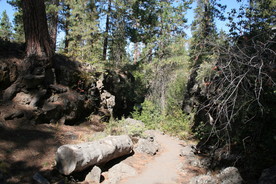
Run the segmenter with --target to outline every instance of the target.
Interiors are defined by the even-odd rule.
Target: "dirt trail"
[[[153,161],[149,163],[143,171],[135,177],[124,180],[123,184],[143,184],[141,183],[148,184],[176,184],[179,177],[178,170],[180,162],[181,164],[181,159],[179,155],[180,151],[182,147],[181,145],[181,141],[178,140],[171,137],[167,135],[162,135],[161,133],[155,132],[155,140],[160,144],[161,148],[161,154],[160,152]]]

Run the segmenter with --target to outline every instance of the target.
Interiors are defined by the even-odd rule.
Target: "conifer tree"
[[[46,9],[47,19],[49,32],[51,39],[51,41],[53,45],[53,48],[55,51],[56,47],[57,36],[58,28],[58,20],[59,4],[59,0],[47,0],[46,2],[45,0]]]
[[[80,60],[84,60],[94,62],[101,59],[101,47],[100,42],[101,38],[99,35],[98,18],[98,14],[95,0],[82,0],[78,1],[72,0],[68,3],[70,8],[69,27],[69,31],[68,38],[70,41],[68,47],[68,54],[75,57],[79,58]]]
[[[13,38],[15,42],[24,43],[25,41],[24,29],[23,22],[23,13],[22,9],[21,2],[20,0],[9,0],[8,3],[12,6],[13,6],[15,10],[13,22],[14,28]]]
[[[206,63],[211,62],[213,57],[215,41],[217,37],[216,29],[214,21],[215,15],[215,0],[197,0],[197,6],[195,10],[195,18],[192,24],[192,38],[190,46],[190,62],[192,67],[190,77],[187,83],[187,87],[186,92],[184,98],[183,108],[187,113],[191,113],[192,111],[196,111],[196,109],[192,109],[201,103],[202,98],[200,98],[200,88],[198,83],[196,79],[198,75],[198,71],[202,63]]]
[[[10,41],[12,36],[12,26],[9,20],[9,18],[6,12],[6,10],[4,10],[1,17],[0,28],[0,36],[3,40]]]
[[[128,7],[126,1],[114,0],[112,4],[112,6],[110,14],[110,27],[109,34],[110,32],[108,48],[109,52],[109,60],[116,66],[126,60],[127,55],[126,53],[127,37],[126,33],[127,15],[127,11]]]

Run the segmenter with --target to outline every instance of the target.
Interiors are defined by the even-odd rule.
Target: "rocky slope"
[[[0,120],[4,121],[23,117],[36,124],[47,123],[55,123],[72,125],[87,121],[93,121],[108,120],[111,114],[115,117],[121,117],[128,114],[132,110],[135,103],[132,98],[134,93],[132,86],[134,83],[134,77],[128,72],[117,70],[118,71],[107,70],[97,73],[97,69],[90,64],[77,62],[60,55],[53,56],[50,66],[47,60],[32,58],[27,59],[6,57],[0,58],[0,114]]]

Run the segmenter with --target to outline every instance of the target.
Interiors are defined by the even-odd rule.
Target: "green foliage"
[[[12,26],[9,20],[9,18],[6,12],[6,10],[4,10],[1,17],[0,26],[0,36],[3,40],[8,41],[10,41],[12,37]]]
[[[137,109],[132,113],[133,118],[136,119],[141,120],[146,126],[146,128],[151,129],[158,129],[175,136],[177,136],[181,138],[185,138],[189,135],[190,131],[190,120],[188,116],[184,114],[180,108],[174,110],[174,111],[167,115],[162,114],[160,108],[153,103],[153,102],[146,100],[142,105],[142,109],[141,113],[140,111],[141,110]]]
[[[14,7],[16,11],[15,10],[13,22],[14,28],[13,39],[15,42],[24,43],[25,41],[25,36],[23,22],[23,12],[21,6],[21,1],[19,0],[8,0],[7,2],[12,6]]]
[[[99,24],[98,19],[98,13],[96,10],[96,4],[92,1],[87,2],[87,0],[75,1],[77,0],[73,0],[69,1],[70,13],[69,20],[70,24],[68,28],[69,30],[69,34],[67,39],[70,40],[68,48],[68,55],[76,58],[82,61],[91,62],[96,62],[100,60],[101,56],[101,38],[99,35],[99,29],[97,25]]]
[[[218,76],[219,74],[218,69],[217,71],[216,61],[216,57],[210,56],[209,57],[208,62],[202,62],[197,72],[197,74],[196,79],[202,89],[211,84],[211,82],[212,78]]]
[[[106,122],[106,127],[104,131],[107,135],[121,135],[125,134],[130,136],[133,137],[141,137],[145,136],[143,134],[146,129],[142,124],[134,123],[136,124],[126,123],[128,122],[124,120],[126,119],[118,120],[111,119],[107,124]]]
[[[198,126],[195,129],[194,134],[195,138],[196,138],[201,141],[203,141],[208,140],[208,139],[210,135],[211,130],[212,132],[212,126],[210,126],[210,125],[206,123],[200,122]]]
[[[146,100],[141,104],[142,106],[142,111],[140,114],[139,109],[136,108],[134,112],[132,113],[132,117],[135,119],[140,120],[145,124],[148,129],[160,129],[160,125],[162,121],[164,119],[163,115],[162,115],[159,107],[155,104],[152,102],[148,100]]]
[[[180,108],[176,109],[175,108],[174,112],[169,113],[171,114],[166,115],[164,121],[161,122],[161,130],[162,130],[172,135],[177,136],[182,139],[183,139],[187,138],[190,133],[191,125],[190,117],[188,115],[184,114]]]
[[[262,32],[267,31],[274,27],[275,27],[275,18],[276,20],[275,12],[276,4],[275,0],[261,0],[263,1],[255,0],[248,0],[247,3],[242,3],[240,6],[239,10],[233,9],[232,10],[229,14],[228,18],[230,22],[230,34],[233,36],[237,36],[241,34],[242,33],[248,33],[252,34],[257,35]],[[237,22],[235,21],[238,17],[239,21]]]
[[[167,114],[171,114],[174,111],[178,111],[182,108],[183,98],[183,94],[185,93],[187,80],[188,78],[188,74],[187,67],[181,67],[181,68],[175,71],[175,75],[169,83],[167,88],[166,99],[167,99],[166,112]],[[185,70],[186,68],[186,72]]]

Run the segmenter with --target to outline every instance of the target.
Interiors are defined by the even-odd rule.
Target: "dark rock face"
[[[258,184],[276,184],[276,166],[273,166],[273,167],[263,170],[263,171],[260,178],[259,179]]]
[[[15,81],[18,75],[17,68],[15,64],[11,63],[11,64],[4,62],[0,62],[0,90],[6,89],[9,86]]]
[[[1,109],[6,109],[0,116],[5,120],[11,120],[15,118],[20,118],[24,117],[36,123],[58,123],[72,125],[86,121],[87,117],[91,115],[100,115],[102,120],[106,121],[110,118],[112,114],[116,117],[121,117],[129,114],[133,107],[134,103],[132,99],[133,90],[132,87],[134,80],[133,76],[129,72],[115,71],[109,71],[101,73],[96,73],[94,68],[89,64],[72,61],[65,57],[57,55],[50,61],[34,58],[30,58],[19,61],[22,63],[14,63],[0,60],[0,95]],[[10,108],[14,109],[12,111],[8,110]]]
[[[107,71],[107,72],[104,76],[103,84],[105,89],[115,96],[115,105],[113,111],[114,116],[120,118],[124,116],[128,116],[133,109],[135,103],[133,98],[135,94],[134,89],[134,82],[135,80],[132,74],[128,72],[124,71]]]

